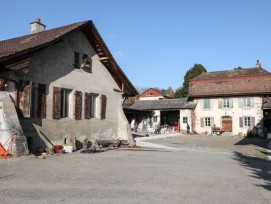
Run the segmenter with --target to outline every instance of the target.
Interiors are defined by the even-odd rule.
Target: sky
[[[41,23],[46,24],[46,30],[82,21],[92,20],[116,61],[135,87],[144,88],[154,87],[164,89],[171,86],[174,90],[182,85],[185,73],[195,64],[202,64],[209,72],[233,69],[237,67],[250,68],[255,67],[256,60],[260,60],[262,67],[271,73],[271,0],[265,0],[79,0],[49,0],[43,1],[35,0],[2,0],[0,10],[0,40],[7,39],[29,34],[30,24],[37,18],[41,18]]]

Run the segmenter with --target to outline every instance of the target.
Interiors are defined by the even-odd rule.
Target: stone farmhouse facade
[[[129,125],[122,108],[123,97],[139,95],[137,91],[117,63],[110,52],[92,21],[85,21],[45,31],[45,27],[38,18],[35,22],[31,23],[31,34],[11,39],[0,41],[0,52],[1,88],[2,93],[9,95],[16,108],[18,116],[23,132],[20,136],[24,135],[27,139],[30,150],[34,152],[42,143],[39,136],[42,135],[55,144],[63,144],[64,140],[70,141],[81,140],[86,138],[92,141],[96,139],[118,139],[133,142],[128,126]],[[6,115],[6,122],[8,119],[8,115]],[[4,125],[4,118],[1,124]],[[0,129],[4,129],[3,125]]]
[[[189,89],[189,99],[197,103],[192,120],[193,131],[197,133],[210,133],[212,127],[216,126],[224,129],[224,131],[231,132],[235,135],[246,135],[249,130],[254,130],[259,136],[266,137],[266,132],[271,131],[271,129],[267,130],[268,124],[264,116],[263,105],[263,99],[271,93],[271,74],[262,68],[259,62],[257,60],[256,68],[237,68],[232,70],[204,73],[190,80]],[[268,106],[264,112],[269,113]]]

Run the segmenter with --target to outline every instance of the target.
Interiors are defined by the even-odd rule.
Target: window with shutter
[[[53,87],[53,119],[60,119],[61,107],[61,88],[57,87]]]
[[[90,56],[84,55],[83,60],[83,65],[82,69],[87,72],[90,73],[92,73],[92,60]]]
[[[38,117],[42,118],[46,118],[46,85],[42,84],[38,84]]]
[[[102,95],[101,98],[101,118],[102,120],[106,118],[106,109],[107,97],[104,95]]]
[[[204,109],[210,109],[210,99],[204,99]]]
[[[75,111],[74,115],[75,113],[75,118],[76,120],[80,120],[81,119],[82,105],[82,93],[80,91],[76,91],[75,94]]]

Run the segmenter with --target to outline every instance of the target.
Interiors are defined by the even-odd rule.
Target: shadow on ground
[[[264,184],[258,186],[266,189],[270,191],[271,191],[271,162],[264,159],[257,158],[244,155],[238,152],[234,152],[234,159],[240,162],[240,164],[248,169],[252,172],[252,177],[263,180],[264,182]]]
[[[253,145],[264,148],[267,148],[268,142],[268,140],[259,138],[258,137],[254,137],[250,138],[246,137],[244,138],[235,144],[236,145]]]

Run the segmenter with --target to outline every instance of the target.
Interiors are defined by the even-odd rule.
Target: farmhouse
[[[4,143],[12,131],[16,131],[13,150],[19,155],[27,154],[27,144],[31,152],[35,152],[43,143],[41,136],[46,138],[55,144],[63,144],[63,141],[79,141],[87,138],[91,141],[98,139],[118,139],[133,142],[128,127],[128,122],[123,112],[122,105],[124,97],[138,95],[137,91],[116,62],[92,21],[80,22],[49,30],[45,30],[45,25],[41,23],[39,18],[30,25],[31,34],[11,39],[0,41],[0,49],[1,93],[6,102],[0,106],[1,130],[5,131],[5,136],[0,137],[0,142]],[[15,121],[16,125],[12,125],[9,121]],[[11,101],[15,105],[10,105]]]

